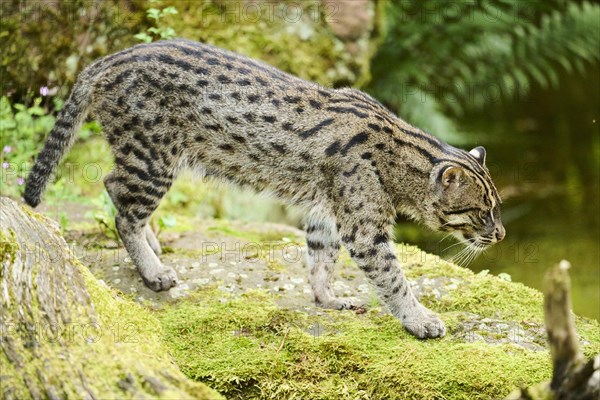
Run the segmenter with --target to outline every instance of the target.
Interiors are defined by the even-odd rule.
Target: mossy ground
[[[451,399],[500,398],[516,387],[531,385],[549,378],[551,371],[548,352],[531,352],[513,345],[489,345],[480,342],[468,343],[447,339],[432,341],[420,341],[411,337],[391,315],[381,315],[376,309],[360,315],[352,312],[331,312],[310,316],[301,312],[281,310],[275,306],[270,295],[261,292],[249,293],[239,298],[226,298],[212,291],[205,291],[161,311],[158,316],[165,332],[165,343],[183,372],[189,377],[204,382],[230,398],[297,398],[320,399],[365,398],[389,399],[396,398],[447,398]]]
[[[312,313],[282,309],[275,305],[276,296],[266,292],[250,291],[240,296],[230,296],[214,289],[197,291],[189,298],[167,306],[158,313],[165,335],[165,343],[183,372],[191,378],[204,382],[230,398],[297,398],[322,399],[365,398],[382,399],[399,398],[496,399],[505,396],[517,387],[529,386],[549,379],[551,375],[550,357],[548,351],[535,351],[510,343],[489,344],[483,341],[468,341],[456,334],[460,330],[466,311],[483,317],[511,321],[517,327],[543,323],[542,294],[519,283],[511,283],[490,275],[476,274],[438,259],[411,246],[399,245],[398,252],[410,279],[452,277],[461,278],[461,285],[437,299],[431,296],[422,298],[424,303],[441,314],[449,329],[449,335],[442,340],[420,341],[410,336],[393,317],[374,307],[365,313],[331,311]],[[589,355],[600,351],[599,327],[597,322],[577,318],[578,330],[585,344],[584,352]]]

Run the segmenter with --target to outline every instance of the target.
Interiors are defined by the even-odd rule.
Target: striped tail
[[[87,114],[91,99],[91,90],[90,83],[81,79],[84,75],[83,73],[72,91],[64,106],[59,113],[55,125],[50,133],[42,150],[39,154],[31,172],[28,176],[25,189],[24,198],[25,202],[32,207],[36,207],[40,203],[42,195],[53,173],[61,160],[71,147],[76,138],[76,134],[80,128]]]

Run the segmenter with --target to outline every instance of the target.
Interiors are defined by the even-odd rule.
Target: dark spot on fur
[[[326,148],[325,153],[327,156],[331,156],[339,152],[340,148],[340,144],[339,140],[334,142]]]
[[[310,106],[316,109],[321,109],[322,107],[322,103],[318,101],[311,99],[309,101]]]
[[[368,126],[371,129],[377,132],[380,132],[381,130],[381,126],[378,125],[373,123],[369,123]]]
[[[283,97],[283,100],[289,103],[296,104],[300,102],[301,98],[298,96],[291,96],[287,95]]]
[[[220,131],[222,129],[220,125],[218,124],[206,124],[203,126],[207,129],[214,131]]]
[[[377,234],[374,239],[373,244],[376,245],[384,243],[387,243],[389,240],[388,236],[384,234]]]
[[[232,134],[232,137],[236,142],[241,143],[245,143],[246,141],[246,140],[243,136],[236,134]]]
[[[322,129],[332,124],[335,120],[333,118],[329,118],[322,121],[313,127],[300,133],[300,136],[304,139],[305,139],[317,133]]]
[[[342,152],[345,156],[349,150],[349,149],[368,140],[369,135],[365,132],[361,132],[352,137],[344,147],[342,151]]]
[[[233,153],[234,153],[234,149],[232,145],[230,144],[221,144],[217,147],[228,152]]]
[[[255,79],[260,85],[264,87],[268,86],[268,82],[262,78],[258,77],[255,77]]]
[[[286,149],[287,150],[285,146],[281,144],[275,143],[271,143],[271,146],[277,151],[282,154],[286,153]]]
[[[221,74],[222,75],[218,75],[217,78],[218,81],[223,84],[228,84],[232,82],[230,78],[226,76]]]

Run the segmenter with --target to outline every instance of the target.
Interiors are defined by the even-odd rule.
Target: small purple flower
[[[9,163],[7,162],[3,162],[2,164],[2,168],[4,169],[8,169],[9,165]]]
[[[7,145],[3,148],[3,152],[6,153],[10,153],[12,150],[11,146]]]
[[[20,186],[22,186],[24,183],[24,179],[22,178],[18,178],[17,180],[17,184]]]
[[[40,94],[43,96],[47,96],[49,93],[49,88],[46,86],[44,86],[40,88]]]

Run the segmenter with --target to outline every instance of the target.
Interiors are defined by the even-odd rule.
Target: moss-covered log
[[[66,398],[179,398],[213,399],[221,397],[203,384],[189,381],[172,362],[167,353],[161,346],[161,328],[156,319],[140,306],[119,296],[93,277],[72,254],[57,227],[51,220],[28,211],[7,198],[0,198],[0,347],[0,397],[4,399],[45,398],[53,399]]]

